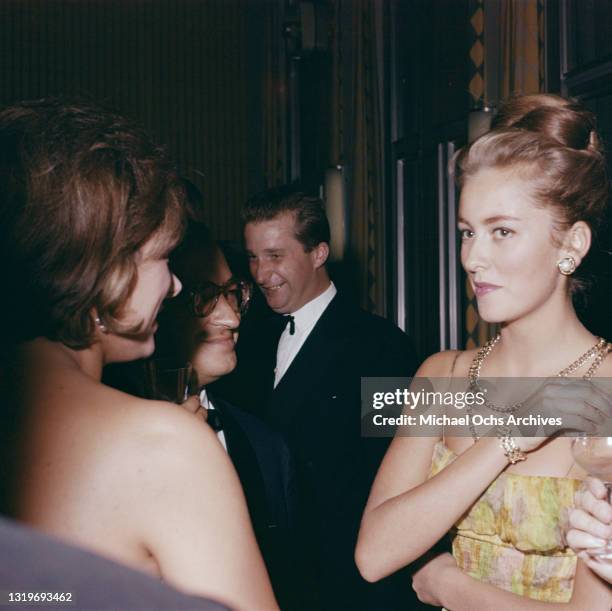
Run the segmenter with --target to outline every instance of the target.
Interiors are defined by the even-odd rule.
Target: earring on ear
[[[557,264],[558,269],[561,274],[566,276],[570,276],[575,272],[576,268],[576,263],[575,259],[571,256],[566,256],[561,259]]]
[[[108,333],[108,330],[105,324],[99,316],[95,316],[95,323],[100,329],[102,333]]]

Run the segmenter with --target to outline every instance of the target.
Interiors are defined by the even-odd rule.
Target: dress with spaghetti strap
[[[563,603],[571,600],[577,560],[575,555],[565,542],[569,511],[574,505],[574,495],[582,484],[581,480],[565,477],[531,476],[503,472],[493,481],[482,495],[460,519],[453,528],[453,555],[459,567],[470,576],[513,593],[541,601]],[[434,448],[429,478],[434,476],[456,459],[457,455],[445,445],[443,441],[439,441]]]
[[[503,473],[491,483],[484,493],[457,523],[453,535],[453,554],[460,568],[470,576],[516,594],[547,602],[568,602],[571,598],[576,567],[576,556],[567,546],[564,537],[568,514],[574,503],[574,495],[581,485],[581,481],[572,478],[531,476]],[[441,441],[435,445],[430,476],[435,475],[453,461],[457,456]]]

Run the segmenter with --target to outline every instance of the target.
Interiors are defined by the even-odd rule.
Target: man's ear
[[[313,248],[310,254],[312,258],[315,269],[322,267],[326,262],[329,256],[329,244],[326,242],[322,242]]]
[[[567,232],[562,244],[562,255],[569,255],[574,258],[577,266],[579,266],[582,260],[586,255],[590,249],[592,238],[592,233],[588,224],[583,221],[576,221]]]

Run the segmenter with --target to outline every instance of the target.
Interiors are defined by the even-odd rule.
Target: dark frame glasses
[[[204,318],[212,314],[218,302],[221,295],[223,295],[229,305],[237,314],[244,315],[248,309],[252,295],[253,287],[251,282],[239,278],[232,277],[224,285],[220,286],[212,282],[204,282],[193,289],[189,292],[189,296],[192,312],[196,317]]]

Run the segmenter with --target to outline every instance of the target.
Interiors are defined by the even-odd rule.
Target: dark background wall
[[[185,175],[202,189],[205,200],[205,216],[220,238],[239,239],[239,209],[248,193],[262,188],[261,141],[261,55],[263,50],[261,4],[244,0],[1,0],[0,5],[0,104],[63,93],[86,95],[102,101],[135,118],[152,132],[157,140],[167,145]]]
[[[444,294],[449,284],[449,277],[441,278],[441,268],[445,268],[445,245],[449,227],[441,241],[440,230],[444,230],[445,214],[440,207],[440,192],[449,192],[446,177],[447,147],[450,142],[462,147],[467,137],[467,120],[471,105],[469,90],[470,74],[470,8],[468,0],[439,0],[435,2],[395,1],[391,28],[394,33],[395,47],[393,74],[396,84],[396,98],[390,102],[397,119],[397,128],[392,146],[396,185],[401,187],[394,192],[395,208],[402,209],[404,264],[404,312],[398,314],[398,321],[414,339],[420,355],[424,357],[445,347],[442,342],[441,318],[447,319],[448,300]],[[456,205],[443,195],[444,209]],[[460,304],[456,302],[454,310],[457,317]]]
[[[554,3],[559,8],[559,15],[564,26],[550,33],[549,41],[559,48],[559,71],[561,75],[561,89],[563,93],[580,98],[597,116],[598,129],[604,140],[610,177],[612,177],[612,36],[612,0],[560,0]],[[589,329],[609,340],[612,336],[612,317],[610,305],[612,301],[612,202],[609,202],[608,213],[598,241],[591,250],[589,263],[592,271],[592,288],[579,305],[579,313]]]

